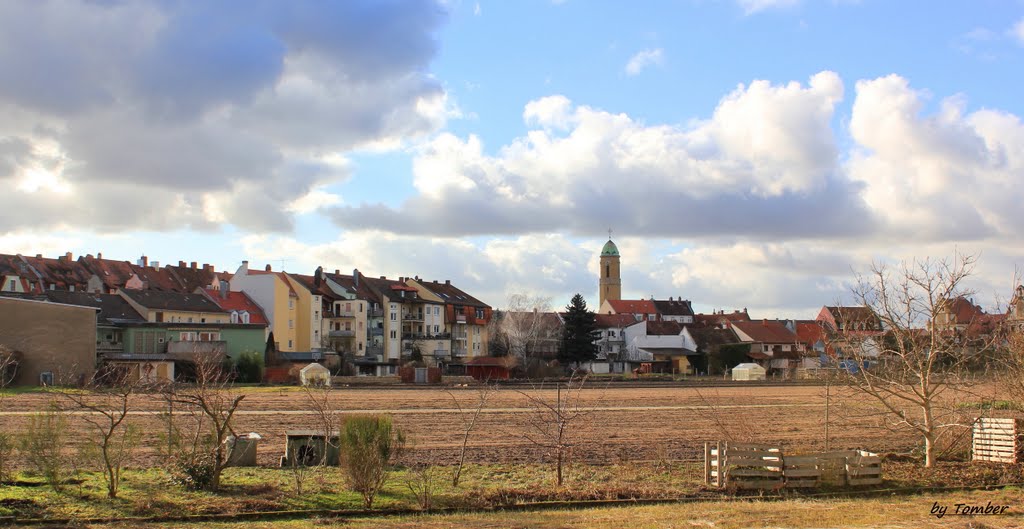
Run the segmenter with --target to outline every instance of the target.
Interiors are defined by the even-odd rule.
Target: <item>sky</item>
[[[980,259],[967,286],[989,311],[1008,298],[1024,259],[1024,98],[1024,2],[1017,0],[959,2],[858,0],[494,1],[360,0],[310,1],[41,0],[0,5],[0,252],[49,255],[101,253],[108,259],[209,263],[232,272],[243,262],[308,274],[316,268],[448,280],[497,308],[514,292],[548,296],[557,308],[578,291],[596,306],[598,254],[610,231],[622,254],[623,297],[689,298],[697,311],[748,308],[753,317],[813,318],[822,305],[846,302],[856,277],[874,265],[975,253]]]

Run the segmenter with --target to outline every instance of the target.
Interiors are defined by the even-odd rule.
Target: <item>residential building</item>
[[[862,306],[841,307],[837,306],[823,306],[816,318],[817,322],[830,332],[859,335],[877,335],[882,333],[884,329],[881,320],[870,307]]]
[[[269,264],[262,270],[250,270],[247,261],[243,261],[242,264],[232,276],[229,283],[231,291],[244,292],[261,307],[269,324],[269,331],[273,334],[277,350],[284,352],[295,352],[299,350],[297,345],[299,330],[297,326],[299,298],[298,294],[282,272],[273,272]]]
[[[284,273],[283,278],[288,282],[289,286],[297,295],[295,315],[296,351],[323,351],[328,343],[322,333],[324,302],[324,295],[331,293],[322,282],[318,283],[312,276],[304,276]],[[330,306],[329,299],[327,303]]]
[[[79,384],[91,378],[96,369],[96,341],[97,309],[87,307],[12,297],[0,297],[0,343],[13,351],[18,362],[18,368],[13,385],[28,385]]]
[[[616,299],[604,301],[597,312],[601,314],[625,314],[632,315],[636,321],[660,321],[658,309],[653,300],[625,300]]]
[[[464,365],[467,359],[488,355],[488,331],[487,326],[493,316],[491,307],[453,285],[449,279],[442,282],[436,281],[415,280],[409,283],[425,288],[444,303],[442,322],[446,333],[451,336],[452,365]]]
[[[659,321],[641,320],[625,328],[626,359],[633,363],[639,361],[650,364],[649,371],[685,374],[694,374],[703,364],[696,343],[683,325],[674,321]]]
[[[681,298],[674,299],[671,295],[667,300],[652,300],[659,317],[660,321],[673,321],[684,324],[690,324],[694,323],[694,314],[690,300],[685,300]]]
[[[34,284],[34,291],[40,292],[44,290],[58,290],[81,291],[86,289],[92,274],[78,261],[74,261],[72,252],[68,253],[55,259],[46,258],[39,254],[34,257],[19,255],[18,257],[24,262],[35,277]]]
[[[797,335],[786,326],[785,322],[777,320],[764,320],[754,322],[744,321],[732,322],[731,327],[741,342],[749,344],[750,348],[748,357],[769,371],[780,372],[786,376],[795,376],[795,369],[799,367],[815,367],[819,365],[816,358],[811,359],[805,364],[805,346]]]
[[[730,312],[724,310],[715,310],[710,314],[696,314],[694,317],[694,323],[699,326],[723,329],[727,329],[734,322],[739,322],[752,321],[745,306],[742,310],[734,310]]]
[[[342,275],[338,269],[332,274],[319,270],[326,285],[334,295],[331,299],[332,306],[325,316],[330,348],[351,357],[365,359],[370,356],[376,361],[377,354],[383,356],[383,312],[380,308],[379,298],[367,287],[365,281],[360,282],[361,273],[355,269],[352,275]],[[371,351],[369,347],[372,338],[376,340],[376,347]]]
[[[599,351],[599,358],[604,359],[612,360],[616,358],[626,350],[626,338],[625,329],[638,322],[632,314],[596,314],[595,318],[596,325],[602,335],[598,341]]]

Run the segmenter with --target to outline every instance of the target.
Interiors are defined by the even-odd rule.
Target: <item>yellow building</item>
[[[488,356],[488,337],[487,326],[492,316],[491,307],[451,284],[450,280],[446,280],[442,283],[436,280],[430,282],[419,280],[409,282],[418,289],[424,288],[434,295],[434,299],[441,299],[444,303],[444,323],[446,331],[451,335],[451,352],[453,365],[463,363],[475,357]]]
[[[298,345],[299,329],[298,325],[300,300],[298,294],[284,273],[273,272],[268,264],[264,270],[249,270],[248,261],[244,261],[232,277],[230,283],[230,291],[243,291],[261,307],[269,323],[269,329],[273,334],[279,351],[288,352],[302,351]]]
[[[193,293],[189,294],[163,291],[119,289],[118,294],[137,312],[148,322],[165,323],[230,323],[230,314],[222,309],[202,294]]]

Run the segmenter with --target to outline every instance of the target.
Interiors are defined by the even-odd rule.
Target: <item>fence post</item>
[[[704,467],[705,485],[711,485],[711,451],[710,442],[704,442],[704,453],[705,457],[704,462]]]

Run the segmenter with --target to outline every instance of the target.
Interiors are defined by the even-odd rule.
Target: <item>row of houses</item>
[[[33,335],[40,334],[38,325],[16,329],[12,315],[28,302],[86,308],[95,315],[91,330],[85,331],[94,342],[91,365],[118,364],[136,369],[142,377],[171,378],[197,354],[236,356],[248,350],[264,354],[269,365],[321,362],[336,371],[348,370],[355,374],[380,375],[395,374],[402,359],[416,358],[430,365],[458,370],[475,357],[486,357],[491,307],[447,281],[429,281],[416,277],[369,277],[356,270],[349,274],[325,272],[321,266],[310,275],[274,271],[269,265],[261,269],[250,269],[246,260],[235,272],[217,271],[210,265],[185,264],[162,266],[143,257],[134,263],[89,255],[76,259],[69,253],[57,258],[0,255],[0,342],[24,354]],[[18,383],[33,383],[50,370],[46,367],[21,370]],[[33,305],[34,312],[58,319],[63,312],[45,310]],[[72,355],[75,364],[85,366],[88,352]]]
[[[858,336],[869,339],[884,335],[887,330],[880,317],[867,307],[822,306],[814,319],[754,319],[746,310],[714,311],[710,314],[695,314],[690,301],[671,297],[667,300],[605,300],[594,317],[600,333],[597,359],[582,367],[597,373],[659,372],[685,374],[720,374],[741,363],[757,363],[770,374],[792,378],[798,371],[840,365],[851,355],[843,349],[843,337]],[[1024,288],[1019,286],[1006,314],[988,314],[970,299],[959,297],[940,302],[930,331],[959,334],[966,340],[986,338],[1004,321],[1019,326],[1024,325]],[[530,353],[543,358],[553,358],[557,350],[557,340],[563,320],[560,312],[538,316],[544,330]],[[511,319],[521,321],[525,316],[517,315]]]

